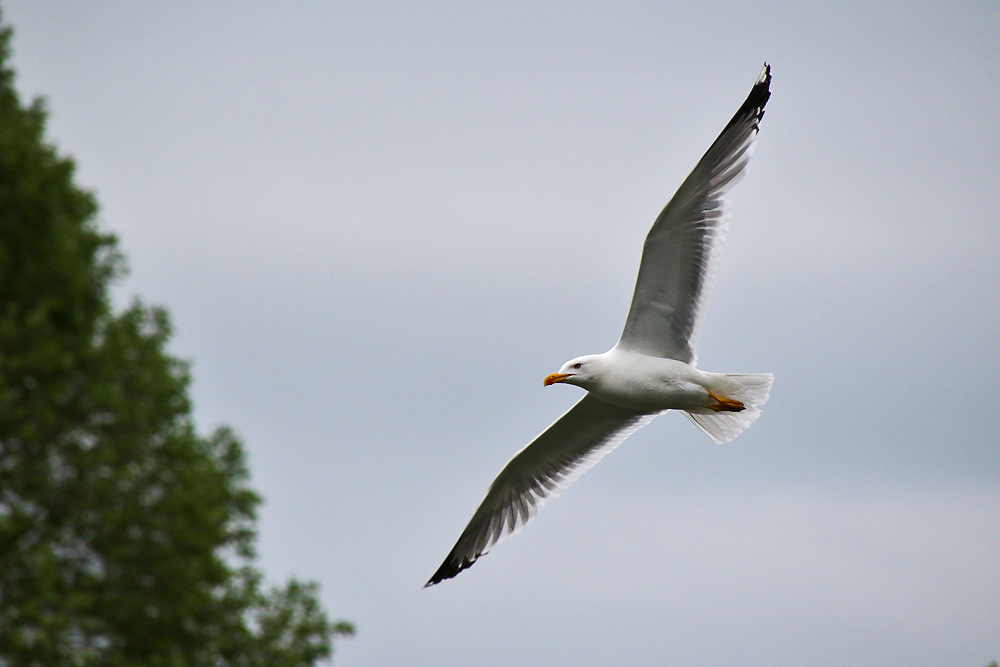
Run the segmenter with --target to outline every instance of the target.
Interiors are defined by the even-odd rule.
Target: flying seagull
[[[717,444],[729,442],[755,421],[767,400],[773,378],[772,374],[721,374],[697,370],[695,346],[715,262],[730,218],[730,206],[724,195],[746,174],[769,92],[771,67],[766,63],[745,101],[657,218],[645,241],[634,295],[621,338],[609,352],[574,358],[543,380],[545,386],[560,383],[577,385],[588,392],[579,402],[518,453],[502,469],[451,552],[424,587],[455,577],[498,543],[527,524],[547,500],[552,499],[628,437],[667,409],[680,410]]]

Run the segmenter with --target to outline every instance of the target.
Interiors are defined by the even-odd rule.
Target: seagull
[[[767,400],[773,379],[772,374],[726,374],[698,371],[695,347],[716,259],[730,218],[730,204],[724,196],[747,172],[771,82],[770,67],[766,62],[748,97],[656,219],[645,241],[634,294],[621,338],[609,352],[573,358],[544,379],[544,386],[571,383],[588,391],[582,399],[516,455],[504,466],[450,553],[424,587],[429,587],[459,574],[498,543],[523,528],[547,501],[553,498],[627,438],[665,410],[680,410],[717,444],[729,442],[756,420]]]

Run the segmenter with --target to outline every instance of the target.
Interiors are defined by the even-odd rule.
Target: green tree
[[[73,183],[74,165],[45,141],[46,112],[41,100],[22,106],[8,61],[11,30],[0,26],[0,666],[97,665],[161,666],[210,665],[311,665],[331,655],[333,637],[354,632],[349,623],[332,623],[319,605],[317,585],[292,581],[280,588],[266,588],[254,566],[255,512],[260,500],[251,488],[241,443],[227,428],[202,438],[192,424],[187,365],[164,352],[171,331],[166,311],[136,303],[116,313],[109,302],[109,286],[124,270],[114,237],[95,228],[96,198]]]

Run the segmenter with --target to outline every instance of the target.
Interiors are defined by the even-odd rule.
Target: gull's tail
[[[773,374],[718,374],[706,373],[712,380],[712,392],[726,398],[741,402],[745,409],[738,411],[714,411],[708,408],[698,408],[685,411],[687,416],[716,443],[721,444],[731,441],[759,417],[761,407],[767,402],[773,379]]]

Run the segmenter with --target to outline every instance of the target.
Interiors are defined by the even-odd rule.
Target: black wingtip
[[[450,554],[449,556],[422,588],[426,589],[443,581],[454,577],[464,570],[470,567],[478,559],[474,558],[472,560],[460,559],[456,560]]]
[[[758,122],[763,116],[764,108],[770,96],[770,85],[772,80],[770,64],[765,62],[760,74],[746,100],[735,116],[734,121],[741,117],[749,115],[755,116]]]
[[[753,120],[753,129],[757,130],[759,122],[764,114],[764,108],[770,96],[771,70],[770,66],[766,61],[758,78],[745,101],[727,125],[726,130],[736,124],[744,122],[750,116]]]
[[[772,80],[770,63],[765,62],[758,78],[748,98],[748,102],[753,99],[761,110],[762,116],[763,108],[770,96],[770,92],[769,88]]]
[[[757,81],[757,85],[762,84],[766,86],[769,86],[771,78],[770,69],[769,63],[765,61],[762,69]]]

